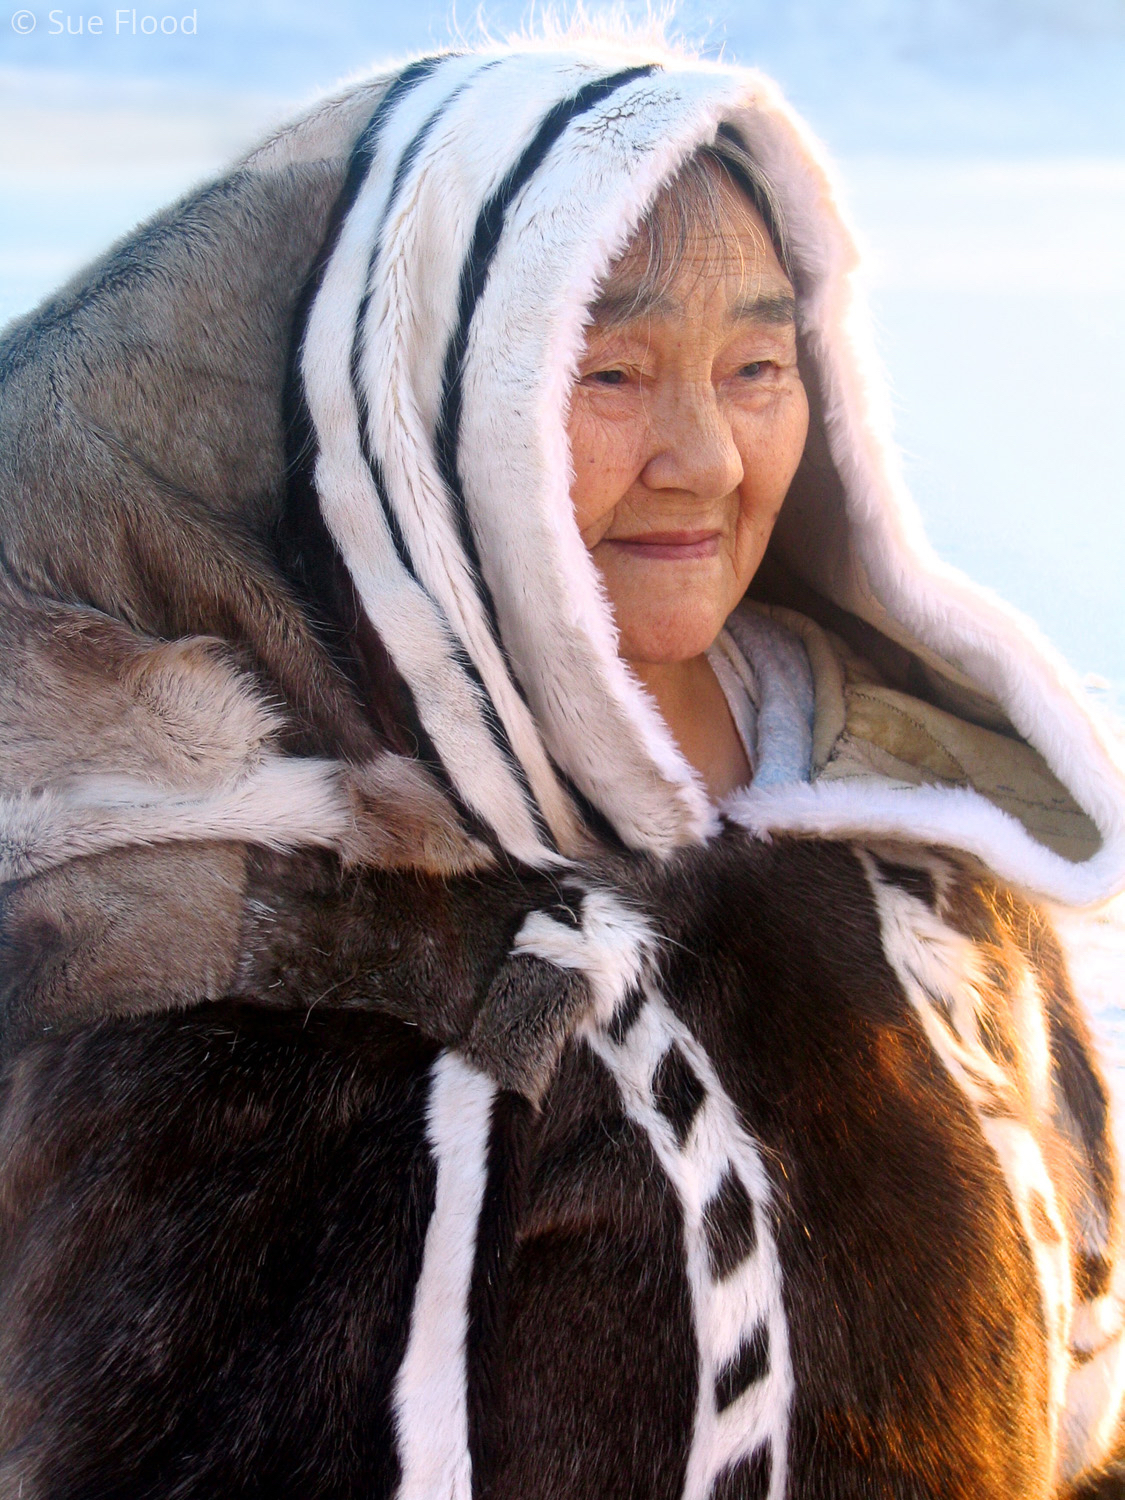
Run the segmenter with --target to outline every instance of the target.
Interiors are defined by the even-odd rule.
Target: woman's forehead
[[[717,224],[706,214],[685,222],[672,243],[654,227],[652,214],[639,228],[629,245],[609,270],[590,309],[592,320],[602,326],[616,326],[639,318],[681,317],[690,305],[717,298],[724,302],[732,319],[752,316],[756,321],[781,324],[795,321],[795,291],[781,264],[764,221],[754,207],[732,190]]]

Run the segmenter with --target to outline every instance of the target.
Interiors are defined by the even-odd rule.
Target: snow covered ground
[[[914,489],[939,552],[1028,612],[1090,680],[1093,694],[1125,719],[1125,485],[1120,454],[1125,369],[1125,13],[1118,0],[683,0],[679,14],[686,34],[775,74],[825,138],[841,167],[854,217],[872,253],[869,288]],[[111,10],[91,33],[91,9],[54,12],[66,22],[58,32],[46,6],[20,10],[10,2],[0,13],[0,323],[26,310],[119,234],[200,179],[318,90],[377,59],[446,42],[454,33],[446,4],[425,0],[406,6],[384,0],[238,0],[166,9],[177,28],[166,35],[114,30]],[[1122,903],[1098,917],[1066,918],[1079,983],[1090,1000],[1125,1099],[1125,916]],[[487,11],[500,32],[522,19],[524,5],[498,0]]]

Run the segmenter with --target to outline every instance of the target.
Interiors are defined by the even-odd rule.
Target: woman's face
[[[691,235],[676,279],[658,295],[636,298],[646,263],[645,248],[635,245],[617,262],[596,303],[572,397],[568,424],[574,474],[572,496],[577,524],[604,581],[619,629],[621,656],[638,664],[688,661],[709,648],[753,577],[802,454],[808,426],[808,404],[798,369],[793,291],[758,213],[732,188],[723,183],[725,234],[719,243],[702,228]]]

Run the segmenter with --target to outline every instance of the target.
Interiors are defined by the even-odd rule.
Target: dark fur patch
[[[583,1045],[568,1050],[544,1109],[531,1188],[510,1287],[510,1319],[504,1344],[505,1381],[494,1417],[498,1445],[482,1489],[493,1500],[681,1500],[698,1392],[697,1352],[682,1245],[683,1225],[678,1201],[644,1134],[625,1114],[617,1087],[592,1050]]]
[[[657,1068],[653,1081],[654,1103],[673,1128],[679,1145],[684,1146],[695,1118],[706,1096],[705,1089],[678,1045],[672,1044]]]
[[[569,901],[561,899],[549,908],[547,914],[554,920],[575,930],[580,929],[582,924],[582,902],[580,897]]]
[[[767,1374],[769,1367],[769,1341],[766,1327],[760,1324],[734,1357],[715,1379],[715,1396],[717,1410],[721,1413],[744,1393]]]
[[[1102,1255],[1078,1252],[1073,1258],[1074,1262],[1075,1294],[1078,1301],[1089,1301],[1101,1296],[1109,1289],[1112,1266]]]
[[[892,861],[876,855],[871,855],[881,877],[884,881],[901,889],[932,910],[937,910],[937,894],[934,881],[930,871]]]
[[[753,1253],[758,1243],[752,1202],[739,1178],[729,1170],[715,1195],[705,1207],[704,1222],[712,1277],[719,1281],[725,1279]]]
[[[645,998],[643,991],[637,986],[633,986],[629,990],[613,1016],[607,1028],[607,1035],[615,1045],[620,1046],[639,1017]]]
[[[518,1222],[524,1211],[529,1163],[536,1125],[532,1108],[522,1096],[508,1092],[499,1094],[493,1104],[488,1152],[487,1181],[477,1235],[469,1302],[466,1345],[470,1458],[475,1476],[485,1473],[490,1457],[491,1418],[498,1401],[498,1362],[505,1312],[503,1290],[509,1278]]]
[[[763,1443],[751,1456],[723,1472],[716,1478],[710,1493],[710,1500],[764,1500],[769,1491],[772,1469],[772,1456],[770,1446]]]
[[[305,1017],[250,1007],[204,1006],[187,1015],[113,1023],[26,1047],[8,1077],[3,1124],[8,1141],[0,1199],[5,1347],[0,1367],[0,1446],[30,1493],[144,1500],[261,1494],[289,1500],[310,1496],[363,1500],[392,1495],[400,1478],[389,1393],[403,1354],[436,1181],[424,1131],[432,1046],[396,1022],[323,1011]],[[35,1118],[55,1119],[45,1156]]]
[[[988,1088],[986,1084],[978,1083],[978,1098],[977,1107],[982,1118],[993,1119],[1019,1119],[1019,1113],[1011,1103],[994,1090]],[[966,1068],[966,1073],[973,1076],[970,1070]]]

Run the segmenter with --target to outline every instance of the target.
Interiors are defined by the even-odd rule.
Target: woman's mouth
[[[635,537],[603,539],[610,545],[632,556],[645,559],[678,561],[713,557],[718,553],[721,535],[719,530],[678,530],[680,531],[647,532]]]

